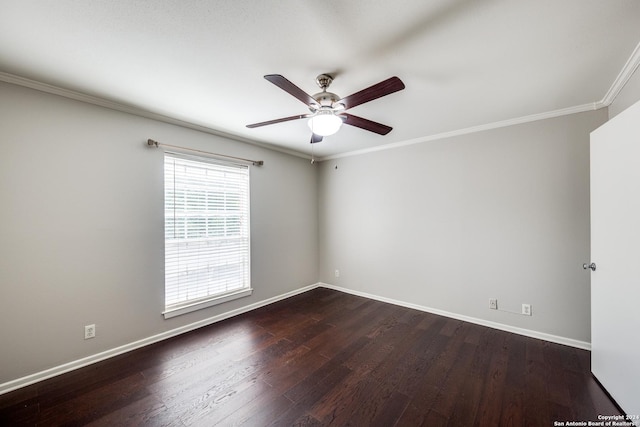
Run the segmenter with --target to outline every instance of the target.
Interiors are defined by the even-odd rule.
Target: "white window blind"
[[[250,292],[249,179],[249,166],[215,162],[208,159],[166,153],[164,166],[165,194],[165,317],[180,314],[230,299],[235,295],[243,296]]]

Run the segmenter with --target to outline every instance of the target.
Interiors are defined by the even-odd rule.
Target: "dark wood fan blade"
[[[388,79],[348,96],[338,101],[338,103],[343,104],[347,110],[356,106],[393,93],[405,88],[404,83],[399,78],[394,76]]]
[[[323,139],[324,138],[320,135],[319,135],[312,133],[310,144],[321,142]]]
[[[313,105],[317,105],[317,101],[301,89],[287,79],[281,75],[275,74],[270,75],[265,75],[264,78],[285,91],[309,106]]]
[[[345,124],[361,128],[381,135],[385,135],[389,133],[392,129],[392,127],[376,122],[346,113],[338,115],[344,118],[343,122]]]
[[[298,115],[282,118],[251,124],[250,124],[245,127],[250,128],[254,128],[269,125],[288,121],[300,119],[307,118],[311,116],[310,114],[307,114],[303,115]]]

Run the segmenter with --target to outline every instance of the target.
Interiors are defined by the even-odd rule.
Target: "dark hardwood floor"
[[[256,426],[332,425],[339,426],[475,426],[553,426],[555,421],[596,421],[598,415],[621,414],[590,374],[590,352],[371,300],[323,288],[319,288],[260,309],[0,396],[0,425],[185,426],[239,425]]]

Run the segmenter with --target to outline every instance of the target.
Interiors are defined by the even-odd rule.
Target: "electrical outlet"
[[[522,309],[521,313],[524,315],[531,316],[532,314],[531,309],[531,305],[529,304],[522,304]]]
[[[495,310],[497,310],[497,299],[490,299],[489,308]]]
[[[335,277],[338,278],[340,277],[340,272],[337,268],[335,271]]]
[[[85,341],[87,339],[94,338],[96,335],[96,328],[95,324],[90,324],[92,325],[86,325],[85,328],[85,333],[84,337]]]

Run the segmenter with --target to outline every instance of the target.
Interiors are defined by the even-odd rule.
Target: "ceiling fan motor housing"
[[[327,107],[335,109],[342,109],[340,105],[336,102],[341,99],[339,96],[333,93],[326,90],[330,85],[334,79],[330,75],[326,74],[321,74],[316,77],[316,82],[323,91],[313,95],[312,98],[315,99],[320,107]],[[310,108],[312,112],[317,111],[317,108]]]
[[[312,96],[317,102],[319,106],[324,107],[334,107],[334,104],[341,98],[337,95],[333,93],[324,91],[315,94]]]

